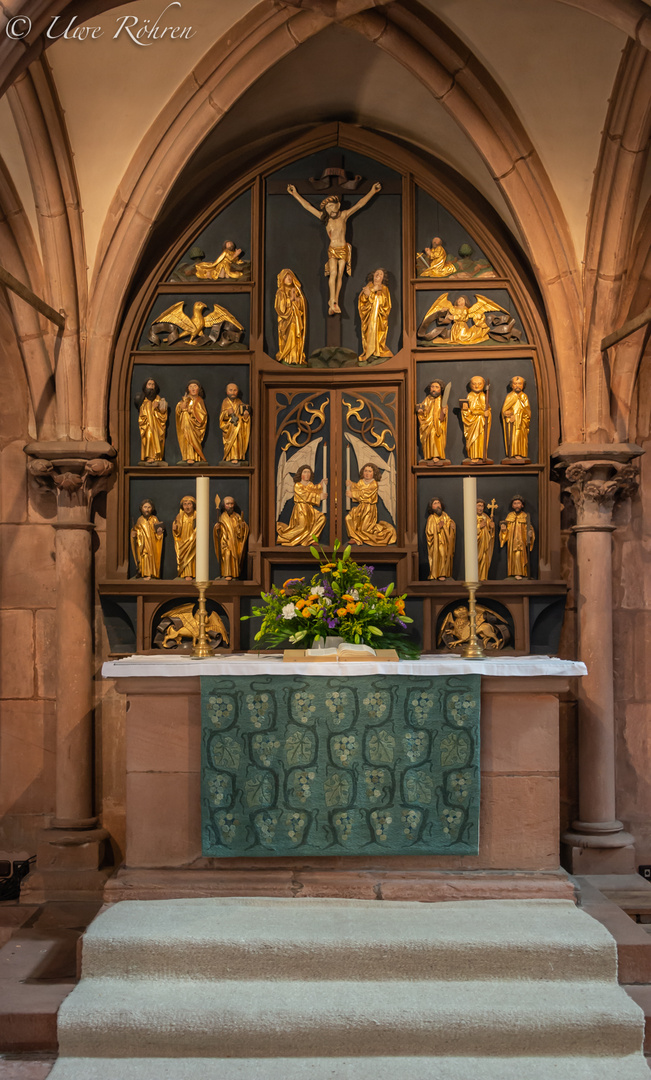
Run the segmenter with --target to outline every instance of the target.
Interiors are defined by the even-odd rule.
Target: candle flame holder
[[[468,590],[469,596],[469,613],[470,633],[468,643],[461,649],[461,656],[472,659],[475,658],[479,659],[485,657],[485,652],[476,631],[477,629],[476,606],[475,595],[480,582],[464,582],[465,586]]]
[[[191,656],[195,659],[204,659],[213,656],[213,651],[210,645],[208,637],[206,633],[206,620],[207,616],[206,599],[206,593],[209,583],[196,581],[195,583],[199,593],[199,609],[198,613],[199,633],[196,643],[193,648]]]

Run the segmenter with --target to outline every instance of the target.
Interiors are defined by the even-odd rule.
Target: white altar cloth
[[[588,674],[584,662],[565,660],[549,656],[493,656],[482,659],[468,659],[457,656],[438,655],[426,656],[416,660],[403,660],[396,662],[363,661],[357,662],[284,662],[280,655],[223,654],[213,658],[198,661],[187,656],[154,655],[136,655],[103,663],[102,675],[107,678],[181,678],[208,675],[275,675],[289,676],[294,675],[342,677],[373,675],[396,675],[427,676],[477,674],[490,677],[530,677],[549,676],[574,677]]]

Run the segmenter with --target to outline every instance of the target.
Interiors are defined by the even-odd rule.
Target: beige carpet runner
[[[56,1080],[364,1080],[649,1080],[649,1069],[642,1055],[643,1013],[617,984],[615,943],[603,927],[568,901],[477,901],[425,904],[404,902],[230,898],[118,903],[95,919],[83,941],[83,978],[59,1010],[60,1057],[49,1077]]]

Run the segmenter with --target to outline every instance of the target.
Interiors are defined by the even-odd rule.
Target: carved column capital
[[[644,450],[632,444],[599,446],[580,444],[580,446],[560,446],[553,456],[554,464],[553,476],[562,486],[563,494],[569,497],[576,510],[576,530],[595,530],[612,531],[615,527],[612,521],[613,511],[617,502],[632,496],[638,488],[638,470],[634,461]]]
[[[59,522],[89,522],[93,498],[109,487],[113,479],[115,468],[113,459],[116,455],[115,449],[106,443],[45,442],[30,444],[24,448],[28,458],[28,470],[38,485],[56,495]]]

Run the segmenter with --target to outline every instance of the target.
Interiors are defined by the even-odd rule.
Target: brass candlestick
[[[479,582],[464,582],[465,586],[468,590],[469,594],[469,614],[470,634],[468,642],[461,650],[461,655],[466,658],[485,658],[485,653],[480,640],[477,635],[476,630],[476,606],[475,597],[476,591],[479,586]]]
[[[213,652],[210,646],[205,627],[207,614],[206,603],[206,592],[209,582],[201,582],[197,581],[195,583],[199,593],[199,609],[198,613],[199,633],[196,643],[193,648],[192,653],[192,658],[199,659],[204,659],[212,656]]]

